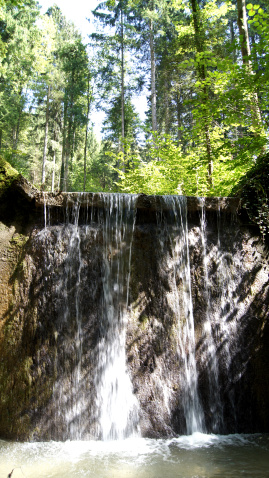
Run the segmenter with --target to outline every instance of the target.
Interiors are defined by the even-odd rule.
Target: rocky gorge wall
[[[129,218],[118,223],[118,234],[121,239],[110,247],[107,242],[109,235],[104,226],[110,208],[117,209],[104,194],[41,194],[19,176],[2,195],[0,207],[0,398],[0,437],[12,439],[61,440],[72,438],[101,438],[98,404],[99,377],[105,365],[100,366],[100,343],[105,339],[103,348],[108,347],[108,329],[105,320],[111,320],[107,309],[119,310],[119,334],[124,322],[128,373],[139,409],[137,426],[143,436],[164,437],[188,432],[189,415],[199,416],[200,431],[223,433],[269,431],[269,319],[268,315],[269,293],[268,251],[255,228],[247,223],[247,217],[236,199],[208,199],[188,198],[175,205],[161,197],[136,196],[128,209],[125,202],[123,215]],[[106,284],[113,279],[112,296],[105,292],[104,276],[108,277]],[[194,325],[194,341],[192,345],[192,317]]]

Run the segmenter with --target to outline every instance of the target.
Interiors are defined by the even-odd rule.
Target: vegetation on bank
[[[20,175],[11,165],[2,158],[0,156],[0,199],[9,188],[11,185]]]
[[[242,206],[246,208],[249,217],[253,222],[259,226],[260,231],[264,238],[269,236],[269,155],[268,153],[258,158],[255,164],[238,183],[234,188],[231,193],[240,196],[241,200]]]
[[[227,196],[233,194],[251,175],[268,149],[269,49],[269,12],[266,0],[260,0],[258,4],[246,4],[244,0],[108,0],[99,4],[93,13],[96,21],[96,32],[90,35],[87,46],[73,24],[66,19],[56,4],[42,16],[36,0],[0,0],[0,155],[36,186],[44,190],[141,192],[151,194],[180,194],[204,196]],[[99,109],[105,112],[102,140],[96,138],[94,131],[95,112]],[[146,120],[142,123],[136,109],[141,92],[147,96]]]

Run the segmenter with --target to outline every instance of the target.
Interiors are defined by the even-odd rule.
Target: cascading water
[[[0,285],[4,284],[13,301],[1,319],[0,402],[0,444],[0,475],[14,478],[52,475],[56,478],[128,476],[145,477],[189,477],[268,476],[268,390],[268,359],[269,339],[268,316],[269,284],[268,251],[255,231],[240,219],[231,220],[234,202],[224,198],[219,202],[208,199],[199,203],[195,198],[131,196],[115,194],[67,194],[51,195],[44,193],[36,206],[31,202],[32,222],[24,227],[30,233],[21,247],[14,227],[0,223]],[[45,228],[39,212],[44,205]],[[15,262],[14,250],[18,244],[19,256]],[[25,439],[40,443],[22,443]]]
[[[227,253],[222,250],[221,237],[223,236],[220,203],[220,197],[218,200],[217,227],[218,231],[217,242],[217,275],[216,279],[219,289],[219,306],[217,312],[215,309],[214,321],[216,325],[217,335],[218,342],[222,344],[221,354],[223,358],[224,369],[226,377],[226,388],[228,392],[229,408],[231,412],[233,422],[236,430],[236,424],[237,420],[234,399],[234,391],[229,391],[231,376],[230,369],[232,366],[232,357],[231,350],[233,346],[234,338],[238,336],[238,321],[236,320],[236,303],[235,305],[236,290],[240,276],[240,265],[240,261],[236,254]],[[222,421],[221,425],[224,426],[224,419],[222,414]],[[223,412],[223,405],[221,411]],[[235,320],[230,320],[232,318]]]
[[[114,194],[102,196],[105,204],[103,231],[104,256],[102,276],[103,280],[103,305],[101,323],[101,335],[98,347],[98,364],[96,378],[97,399],[96,404],[99,415],[98,419],[99,425],[98,435],[102,440],[121,439],[137,434],[139,417],[138,412],[138,403],[132,391],[132,385],[126,367],[125,339],[127,314],[129,281],[131,260],[132,239],[135,217],[135,210],[134,206],[135,196],[127,195]]]
[[[86,232],[79,226],[80,206],[83,195],[77,194],[72,207],[66,207],[66,224],[55,227],[50,226],[49,216],[50,212],[45,203],[45,228],[41,233],[41,237],[44,241],[46,249],[45,272],[47,279],[51,284],[47,287],[54,292],[55,307],[57,312],[56,320],[59,326],[54,335],[57,346],[54,367],[54,372],[57,377],[53,387],[53,401],[57,404],[55,421],[63,423],[64,430],[64,436],[79,440],[82,436],[83,427],[81,422],[82,410],[86,407],[85,396],[82,392],[82,370],[82,345],[81,302],[80,298],[81,290],[81,270],[83,266],[83,261],[81,255],[81,237]],[[61,334],[62,342],[58,343],[58,338]]]
[[[261,254],[252,255],[253,241],[246,235],[243,240],[238,226],[239,246],[233,249],[233,227],[230,214],[226,225],[215,204],[213,215],[203,200],[194,204],[187,198],[176,196],[152,197],[117,194],[71,194],[61,195],[61,208],[55,203],[58,198],[43,194],[45,228],[39,224],[32,232],[19,273],[20,284],[17,290],[18,306],[14,313],[20,325],[15,334],[21,334],[21,343],[29,343],[24,352],[23,370],[28,368],[29,400],[20,413],[30,419],[32,438],[48,440],[85,439],[117,440],[140,435],[150,437],[168,437],[183,433],[190,435],[196,432],[236,432],[238,423],[245,423],[240,408],[249,378],[253,376],[251,361],[259,354],[259,334],[263,334],[263,324],[253,319],[260,313],[259,295],[252,291],[261,291],[262,300],[266,300],[267,270]],[[244,293],[251,284],[251,294]],[[244,351],[240,347],[243,333]],[[248,261],[245,267],[242,257]]]
[[[55,309],[55,355],[54,372],[56,379],[53,388],[53,399],[56,416],[50,418],[56,423],[60,423],[60,430],[53,435],[79,440],[88,436],[105,440],[126,438],[138,433],[138,403],[132,391],[132,386],[126,367],[125,336],[133,229],[135,222],[135,196],[115,194],[102,195],[103,207],[98,208],[98,212],[89,209],[86,195],[76,194],[71,205],[67,202],[65,214],[66,222],[62,225],[51,226],[49,222],[49,211],[44,200],[44,209],[45,227],[38,236],[37,240],[44,244],[44,271]],[[98,313],[98,332],[97,345],[92,349],[87,343],[87,335],[91,326],[87,318],[94,295],[100,295],[100,307]],[[85,288],[90,286],[85,282],[92,266],[98,276],[99,284],[91,284],[92,296],[85,297]],[[96,240],[102,242],[102,255],[98,251],[94,265],[87,261],[88,250],[93,248]],[[87,372],[91,363],[91,377]],[[84,201],[83,212],[81,206]]]
[[[191,286],[189,255],[188,240],[187,209],[187,202],[185,197],[181,196],[166,196],[163,198],[166,208],[169,211],[164,230],[161,235],[165,234],[170,242],[171,252],[171,258],[170,267],[172,271],[172,283],[171,306],[178,319],[178,352],[180,363],[180,374],[181,398],[183,405],[187,434],[204,431],[204,418],[198,392],[198,378],[196,366],[195,349],[195,338]],[[182,300],[180,300],[178,284],[182,282]],[[184,306],[182,311],[180,304]]]
[[[204,198],[200,198],[201,213],[200,217],[201,227],[200,225],[202,251],[204,275],[204,290],[206,306],[205,313],[205,319],[203,327],[204,352],[202,356],[202,360],[204,363],[207,371],[209,387],[208,404],[209,409],[207,413],[210,417],[210,427],[213,432],[219,432],[223,424],[223,416],[222,401],[220,396],[219,373],[216,345],[214,334],[214,330],[216,322],[212,316],[211,309],[211,300],[210,293],[211,285],[208,272],[208,261],[206,227],[206,222],[204,202]]]
[[[139,429],[139,406],[132,390],[132,384],[126,368],[126,331],[133,231],[135,226],[136,196],[120,194],[101,195],[103,206],[99,208],[97,214],[84,205],[84,224],[79,224],[82,202],[87,202],[87,195],[77,194],[72,206],[66,206],[66,225],[50,229],[49,224],[50,210],[45,206],[45,235],[48,252],[46,262],[48,269],[57,268],[57,263],[50,262],[56,249],[61,254],[55,255],[62,266],[62,272],[59,276],[56,289],[56,297],[63,296],[59,316],[63,353],[60,360],[56,351],[56,367],[59,377],[55,382],[53,396],[57,406],[57,419],[64,424],[64,436],[78,439],[89,435],[103,440],[120,439],[135,435]],[[195,353],[196,346],[191,286],[186,198],[178,196],[164,196],[164,208],[156,215],[161,256],[166,257],[170,286],[167,296],[168,303],[177,318],[177,340],[179,367],[180,398],[187,434],[205,430],[205,421],[198,390],[198,375]],[[82,355],[86,345],[83,332],[81,295],[84,282],[85,266],[81,250],[87,248],[86,244],[96,240],[98,233],[103,244],[101,262],[102,303],[99,313],[99,335],[95,352],[95,363],[93,371],[93,381],[87,385],[84,369],[87,359]],[[213,335],[210,302],[210,287],[208,273],[206,247],[206,225],[204,208],[201,202],[201,236],[206,298],[206,319],[203,326],[204,334],[204,352],[202,357],[207,371],[210,392],[209,405],[213,421],[212,430],[217,431],[220,426],[221,416],[216,349]],[[157,395],[163,395],[163,401],[170,416],[171,389],[166,384],[166,375],[170,373],[165,364],[160,361],[157,374],[153,376],[153,382]],[[89,407],[87,392],[90,388],[93,402]],[[94,422],[89,428],[83,416]],[[167,244],[170,251],[168,257],[165,251]],[[56,342],[59,334],[57,330]]]

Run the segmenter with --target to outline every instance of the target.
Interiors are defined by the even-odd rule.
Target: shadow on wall
[[[251,235],[249,230],[241,228],[238,221],[232,221],[230,216],[218,218],[212,214],[209,218],[204,233],[207,237],[201,238],[202,230],[197,219],[189,220],[189,236],[192,300],[195,328],[195,351],[198,380],[198,393],[202,404],[206,432],[222,433],[269,431],[269,410],[268,406],[269,386],[268,366],[269,362],[269,327],[268,322],[269,282],[268,250],[259,238]],[[186,432],[186,423],[183,406],[185,385],[180,370],[184,365],[178,335],[183,336],[186,313],[183,297],[186,293],[180,274],[173,279],[171,266],[172,256],[170,245],[159,247],[155,225],[137,225],[134,238],[130,297],[131,301],[131,317],[128,334],[128,357],[135,390],[142,405],[142,431],[149,436],[171,435]],[[171,297],[179,303],[171,306]],[[172,289],[176,281],[177,293]]]
[[[0,432],[2,437],[25,439],[30,437],[38,439],[66,439],[75,434],[77,429],[83,437],[86,422],[89,433],[94,434],[95,423],[93,370],[96,365],[96,348],[100,331],[97,325],[101,315],[101,298],[102,292],[101,273],[102,261],[100,249],[95,244],[98,231],[82,231],[80,247],[84,258],[82,266],[76,256],[75,244],[70,254],[70,232],[67,227],[56,226],[46,230],[34,231],[10,281],[14,284],[14,302],[7,314],[3,331],[4,337],[1,346],[3,350],[1,380],[4,384],[3,388]]]
[[[265,246],[246,229],[242,229],[238,221],[231,222],[231,217],[208,213],[206,226],[202,232],[199,215],[190,214],[188,226],[189,265],[186,256],[186,244],[178,238],[185,232],[181,227],[168,234],[156,220],[147,223],[138,220],[133,232],[128,317],[126,335],[128,368],[140,407],[140,425],[143,436],[157,437],[172,436],[186,432],[186,419],[184,406],[186,382],[184,367],[187,360],[190,365],[191,350],[197,359],[192,373],[197,373],[197,392],[202,405],[206,431],[222,433],[269,431],[269,353],[268,305],[269,301],[268,256]],[[106,332],[104,321],[104,270],[103,233],[95,220],[87,228],[83,220],[78,231],[71,224],[48,226],[46,230],[34,230],[19,259],[17,268],[10,280],[14,287],[14,301],[6,315],[1,332],[1,415],[0,433],[2,437],[23,439],[31,437],[40,440],[76,438],[98,438],[98,414],[96,400],[98,382],[96,378],[98,345]],[[130,246],[123,240],[120,248],[114,247],[112,255],[108,252],[106,260],[113,263],[113,274],[117,275],[117,261],[124,256],[125,269],[129,267]],[[190,323],[192,308],[195,330],[186,339],[186,324]],[[122,300],[126,295],[127,282],[125,270]],[[178,249],[180,245],[184,250],[183,256]]]
[[[218,223],[209,216],[205,231],[205,239],[206,247],[201,258],[201,238],[193,241],[190,250],[192,264],[193,282],[194,313],[198,323],[196,353],[199,370],[199,387],[208,431],[214,431],[214,413],[218,413],[221,417],[219,421],[221,433],[268,431],[269,427],[268,399],[269,393],[269,378],[268,374],[269,356],[268,352],[269,338],[268,308],[269,298],[269,280],[268,250],[259,237],[252,236],[249,230],[242,228],[237,221],[232,222],[230,217],[223,216]],[[210,402],[210,397],[219,399],[220,405],[216,408]],[[190,234],[198,233],[193,229]],[[218,387],[218,393],[213,387]]]

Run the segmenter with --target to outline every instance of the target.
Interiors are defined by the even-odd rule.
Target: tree
[[[245,0],[228,1],[212,0],[108,0],[99,5],[94,13],[103,31],[91,35],[92,57],[72,23],[67,21],[58,7],[53,6],[41,17],[35,0],[0,2],[1,61],[0,70],[0,152],[33,182],[44,189],[85,190],[114,190],[211,195],[229,194],[233,182],[238,181],[253,164],[256,156],[267,146],[269,82],[268,72],[269,50],[268,12],[265,0],[261,0],[261,5],[245,4]],[[134,105],[134,95],[147,87],[149,92],[145,136],[151,135],[145,146],[140,137],[141,126]],[[91,131],[90,114],[93,103],[106,112],[102,145],[98,144]]]
[[[40,36],[36,24],[36,20],[39,13],[37,3],[33,0],[29,0],[26,2],[6,2],[2,8],[2,19],[0,23],[2,42],[2,46],[4,42],[5,55],[2,61],[0,73],[1,74],[0,89],[1,106],[0,107],[0,133],[2,154],[5,153],[7,158],[16,163],[17,151],[19,141],[20,133],[22,129],[28,121],[28,116],[25,111],[25,107],[27,103],[27,90],[30,86],[31,82],[37,71],[38,67],[38,52],[37,47]]]
[[[237,0],[237,6],[238,16],[237,20],[239,32],[240,45],[243,64],[246,66],[249,75],[253,75],[249,37],[247,20],[246,5],[245,0]],[[259,102],[257,93],[254,90],[252,93],[252,111],[253,125],[256,131],[260,130],[262,125],[261,113],[259,107]]]
[[[131,49],[132,39],[131,30],[128,23],[129,16],[128,3],[126,0],[112,1],[108,0],[107,2],[99,4],[93,12],[94,16],[105,29],[109,29],[109,33],[95,34],[90,35],[92,39],[99,48],[99,54],[102,59],[97,66],[98,71],[97,73],[101,84],[106,93],[107,98],[112,98],[112,102],[118,94],[120,84],[120,99],[119,109],[121,120],[121,130],[118,138],[122,154],[124,157],[125,127],[125,113],[126,93],[129,98],[130,90],[127,92],[126,81],[127,68],[125,57],[125,52],[127,45]],[[110,77],[108,79],[108,72]]]
[[[60,57],[62,60],[62,70],[65,75],[64,100],[63,140],[61,178],[61,189],[67,191],[68,189],[68,177],[69,165],[72,168],[73,157],[76,145],[76,130],[87,122],[85,115],[85,111],[82,99],[88,91],[88,59],[85,45],[82,44],[81,39],[75,35],[74,39],[69,43],[65,44],[60,51]]]

